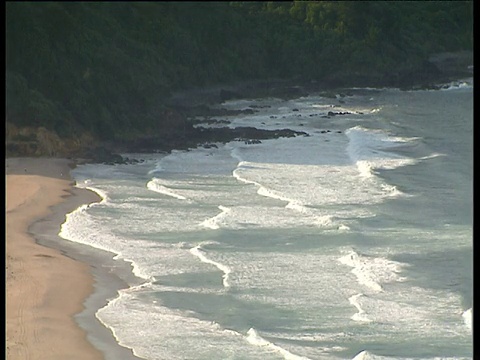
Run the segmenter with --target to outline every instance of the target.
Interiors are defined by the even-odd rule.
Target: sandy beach
[[[66,159],[50,158],[6,158],[6,355],[8,360],[23,359],[89,359],[132,358],[131,351],[118,345],[109,330],[101,325],[93,316],[97,308],[115,294],[114,288],[100,296],[93,305],[86,321],[89,334],[76,321],[75,316],[85,310],[85,302],[94,292],[99,283],[112,282],[101,275],[101,266],[96,267],[84,261],[79,261],[67,251],[40,245],[36,240],[43,238],[50,238],[53,244],[60,239],[58,233],[66,213],[73,210],[80,205],[100,201],[98,195],[88,190],[74,188],[70,175],[72,161]],[[95,347],[91,341],[92,333],[97,340]],[[117,284],[117,288],[121,288],[121,284]]]

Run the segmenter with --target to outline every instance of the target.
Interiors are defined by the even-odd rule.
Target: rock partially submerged
[[[215,143],[226,143],[232,141],[243,141],[247,144],[260,144],[261,140],[272,139],[283,137],[308,136],[308,133],[289,129],[281,129],[273,130],[259,129],[252,127],[237,127],[233,128],[227,127],[203,127],[199,126],[190,128],[183,135],[170,138],[165,138],[161,136],[150,136],[127,143],[122,144],[122,152],[147,153],[169,152],[172,150],[186,150],[200,146],[206,148],[216,147]]]

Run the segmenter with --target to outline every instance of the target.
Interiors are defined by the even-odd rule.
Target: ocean
[[[135,274],[135,282],[122,275],[130,285],[95,313],[97,318],[112,331],[121,346],[131,348],[137,357],[150,360],[167,359],[303,359],[473,359],[472,318],[473,294],[473,78],[456,81],[439,90],[414,90],[351,88],[333,98],[316,94],[289,100],[273,98],[230,100],[216,106],[231,110],[254,109],[254,113],[219,117],[230,122],[230,127],[249,126],[265,129],[291,129],[308,134],[253,143],[243,139],[172,153],[122,154],[139,163],[118,165],[84,164],[71,171],[77,187],[90,189],[101,195],[102,202],[82,206],[68,215],[60,231],[61,238],[107,251],[116,262],[123,263]]]

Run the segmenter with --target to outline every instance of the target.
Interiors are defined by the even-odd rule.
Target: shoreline
[[[76,188],[69,171],[75,167],[75,161],[61,158],[50,158],[6,157],[6,355],[8,359],[121,359],[137,359],[131,350],[120,345],[111,331],[95,317],[97,311],[118,295],[118,291],[128,287],[127,280],[114,275],[113,268],[124,268],[127,277],[130,270],[129,264],[113,260],[113,254],[63,239],[59,236],[60,228],[65,220],[65,216],[82,205],[94,203],[102,200],[95,192],[85,189]]]

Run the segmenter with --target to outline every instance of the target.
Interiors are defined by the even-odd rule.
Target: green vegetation
[[[44,127],[64,137],[71,137],[82,132],[88,132],[101,139],[124,139],[162,128],[164,100],[172,91],[197,86],[204,86],[250,79],[290,78],[324,81],[334,77],[376,79],[404,73],[419,66],[433,53],[446,51],[473,50],[473,1],[295,1],[291,2],[6,2],[6,120],[17,126]]]

